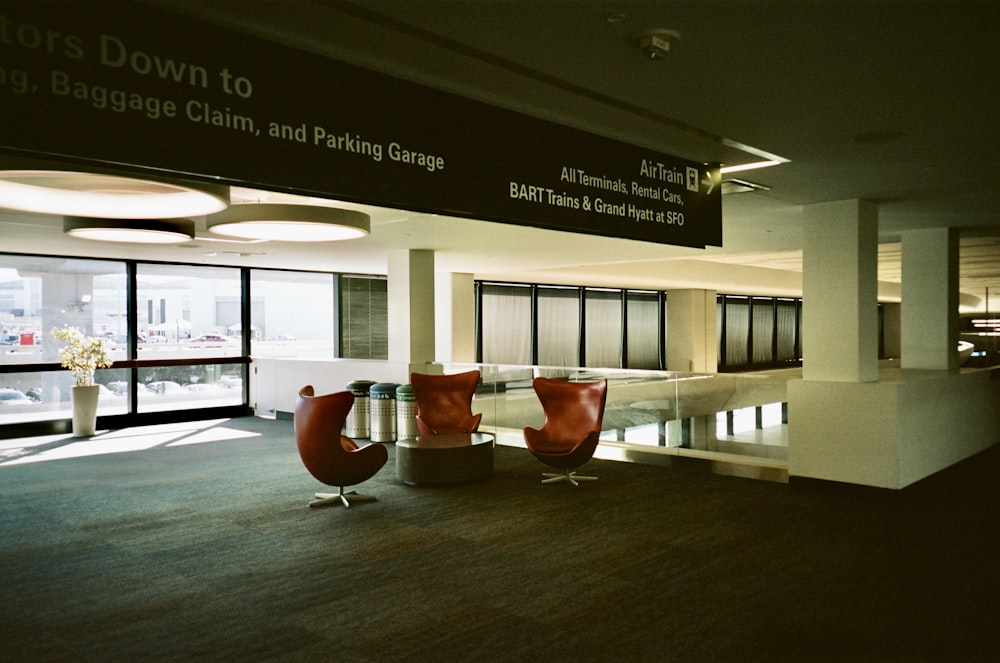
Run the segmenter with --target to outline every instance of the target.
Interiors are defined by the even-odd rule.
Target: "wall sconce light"
[[[233,237],[296,242],[341,241],[367,236],[370,232],[370,217],[365,213],[353,210],[320,205],[308,205],[285,203],[242,203],[231,205],[227,210],[207,217],[206,221],[207,227],[211,232]]]

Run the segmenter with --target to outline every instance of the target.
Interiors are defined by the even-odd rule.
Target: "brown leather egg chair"
[[[307,385],[300,390],[296,403],[294,418],[294,428],[299,454],[307,470],[322,483],[340,488],[338,493],[315,493],[316,500],[309,503],[310,507],[339,504],[349,508],[352,502],[376,500],[374,496],[358,495],[355,491],[345,492],[344,488],[362,483],[376,474],[387,463],[388,453],[385,447],[377,442],[359,446],[349,437],[341,433],[347,416],[354,402],[354,396],[346,391],[316,396],[312,385]]]
[[[481,376],[478,369],[457,374],[439,375],[411,373],[411,384],[417,408],[416,423],[421,435],[477,432],[483,413],[473,414],[471,407],[472,399]]]
[[[541,462],[560,471],[556,473],[543,473],[542,484],[566,481],[577,487],[579,481],[596,481],[597,477],[576,475],[575,470],[591,459],[598,443],[607,396],[607,379],[591,382],[575,382],[539,377],[533,380],[533,387],[542,405],[545,415],[545,420],[541,430],[526,426],[523,431],[526,444],[530,452]]]

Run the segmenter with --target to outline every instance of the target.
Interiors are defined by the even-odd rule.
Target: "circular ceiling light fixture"
[[[680,33],[674,30],[668,29],[658,28],[645,31],[637,35],[634,40],[642,52],[648,59],[655,60],[663,59],[668,55],[672,43],[679,41],[681,37]]]
[[[74,237],[91,240],[126,243],[159,244],[174,244],[189,241],[195,237],[195,223],[189,219],[112,219],[70,216],[65,216],[63,226],[64,232]]]
[[[243,203],[233,205],[223,212],[209,216],[206,220],[207,228],[214,233],[246,239],[259,239],[294,242],[341,241],[367,236],[370,232],[370,216],[362,212],[328,206],[285,203]]]
[[[225,209],[229,203],[228,187],[213,184],[143,179],[114,175],[58,170],[1,170],[0,175],[0,207],[36,213],[118,219],[153,219],[176,218],[209,214]]]

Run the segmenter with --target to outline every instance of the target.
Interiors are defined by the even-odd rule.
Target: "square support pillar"
[[[803,379],[849,382],[878,381],[877,259],[878,255],[878,209],[873,202],[861,200],[850,200],[813,205],[805,207],[803,254]]]
[[[713,373],[717,371],[718,346],[716,321],[717,311],[717,301],[716,290],[681,289],[668,291],[667,296],[667,370],[681,372],[704,372]]]
[[[949,228],[937,228],[903,232],[902,240],[901,366],[906,369],[957,370],[959,365],[958,348],[959,305],[958,300],[958,236],[956,230]]]
[[[475,286],[472,274],[462,273],[437,274],[436,281],[435,305],[437,361],[444,363],[475,363]]]
[[[407,364],[411,367],[407,374],[412,370],[425,371],[427,365],[435,360],[434,252],[426,250],[389,251],[388,260],[388,360],[393,363]]]

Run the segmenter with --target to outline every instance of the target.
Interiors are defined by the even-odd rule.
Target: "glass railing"
[[[420,370],[424,372],[451,374],[478,369],[482,378],[473,400],[473,412],[483,414],[479,430],[494,434],[499,445],[524,447],[523,428],[543,426],[544,413],[531,383],[536,376],[584,382],[607,378],[609,386],[601,434],[601,449],[611,457],[623,449],[631,453],[638,450],[654,454],[726,457],[735,456],[781,462],[787,459],[787,437],[784,422],[787,378],[775,373],[708,374],[622,369],[599,369],[470,363],[437,363]],[[266,358],[254,361],[250,384],[251,401],[260,416],[292,416],[297,392],[304,384],[312,384],[320,394],[351,388],[354,382],[396,387],[407,382],[410,365],[372,360],[316,361]],[[406,428],[397,423],[380,423],[380,438],[386,427]],[[364,407],[374,413],[374,403],[366,399]]]
[[[545,414],[532,388],[532,379],[542,377],[578,381],[608,380],[609,387],[602,428],[602,446],[639,449],[678,455],[737,455],[783,463],[787,458],[786,411],[785,407],[787,378],[772,374],[708,374],[618,369],[599,369],[455,363],[439,365],[444,373],[454,373],[475,369],[481,371],[482,381],[474,399],[473,411],[484,413],[480,430],[494,432],[500,445],[522,446],[524,426],[541,427]]]

